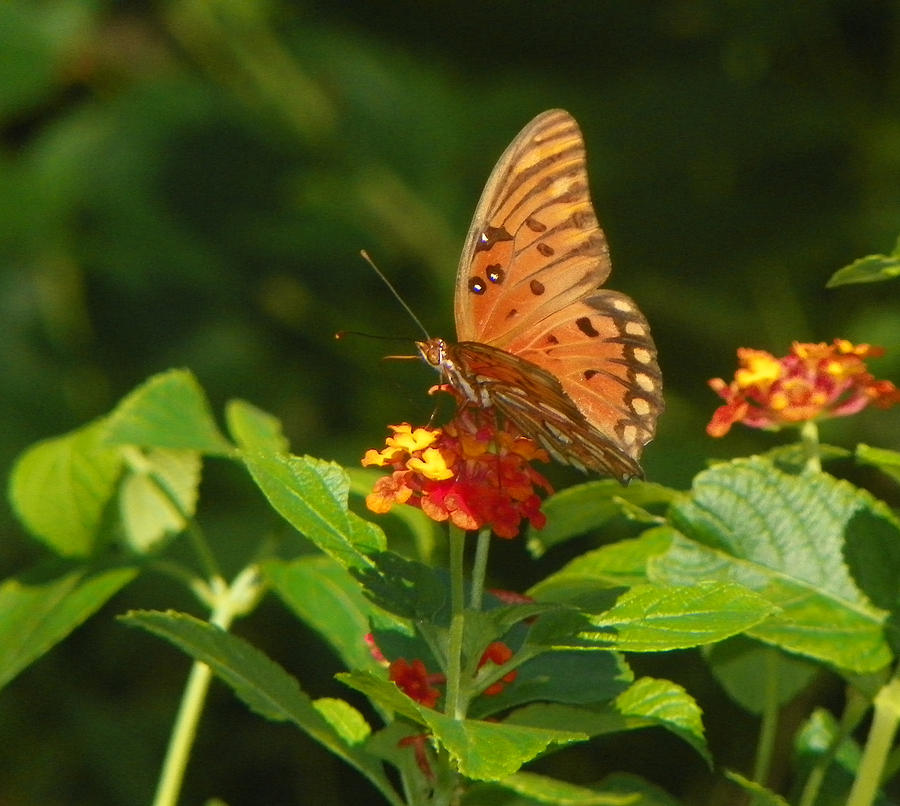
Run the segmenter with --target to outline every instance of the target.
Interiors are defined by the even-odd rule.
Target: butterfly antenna
[[[392,294],[421,330],[425,336],[426,340],[431,338],[428,332],[421,321],[381,270],[376,265],[365,250],[361,250],[360,253],[362,257],[385,284]]]

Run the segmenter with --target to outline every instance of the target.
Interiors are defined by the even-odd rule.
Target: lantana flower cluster
[[[866,368],[865,359],[883,355],[883,349],[866,344],[855,345],[845,339],[835,339],[833,344],[795,342],[787,356],[778,359],[766,351],[744,348],[737,350],[740,366],[730,384],[719,378],[710,380],[710,387],[726,402],[714,414],[706,432],[715,437],[724,436],[734,424],[739,422],[753,428],[776,429],[809,421],[850,415],[859,412],[870,404],[886,409],[900,401],[900,392],[891,381],[875,379]]]
[[[392,432],[383,450],[368,450],[362,462],[364,466],[391,467],[391,475],[379,479],[366,501],[368,508],[377,513],[386,513],[396,504],[406,504],[418,507],[436,522],[448,521],[466,531],[490,528],[499,537],[511,539],[518,535],[523,519],[538,529],[546,523],[537,491],[552,492],[550,483],[528,463],[535,459],[548,462],[547,454],[531,440],[517,433],[509,423],[499,427],[493,410],[471,406],[463,408],[445,427],[414,427],[407,423],[389,426]]]

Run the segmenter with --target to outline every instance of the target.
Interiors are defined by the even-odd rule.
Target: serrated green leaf
[[[371,728],[360,712],[344,700],[333,698],[320,698],[313,701],[314,707],[342,739],[349,745],[358,745],[365,741],[371,733]]]
[[[793,476],[785,474],[757,457],[718,465],[696,477],[690,498],[673,506],[672,520],[692,541],[673,532],[672,548],[650,561],[651,577],[669,583],[688,585],[704,580],[733,580],[755,591],[782,610],[748,632],[752,637],[857,672],[874,671],[889,662],[892,656],[883,633],[887,613],[873,606],[851,577],[844,557],[846,548],[874,533],[882,544],[890,533],[894,545],[900,544],[900,532],[889,509],[865,492],[822,473]],[[894,563],[896,552],[885,551],[884,564]],[[900,580],[900,568],[894,568],[887,576]]]
[[[105,511],[113,496],[122,465],[119,448],[104,445],[105,421],[99,420],[62,436],[42,441],[29,448],[19,457],[12,471],[9,490],[10,500],[17,515],[28,530],[58,554],[65,556],[88,556],[94,550],[102,530]]]
[[[818,675],[819,667],[808,661],[796,656],[789,655],[770,645],[764,645],[741,636],[738,636],[705,648],[704,656],[714,676],[733,700],[750,713],[761,715],[767,706],[769,700],[773,695],[779,706],[788,703]]]
[[[194,451],[153,448],[142,451],[130,445],[122,448],[128,469],[123,478],[119,494],[119,509],[126,542],[132,550],[138,553],[149,553],[168,536],[182,531],[195,511],[200,480],[201,464],[200,455]]]
[[[526,546],[533,556],[540,557],[549,549],[567,540],[601,528],[614,519],[623,517],[649,525],[661,522],[660,514],[654,514],[650,509],[660,513],[682,493],[653,483],[636,482],[624,487],[615,480],[608,479],[572,486],[556,494],[543,503],[542,509],[547,516],[547,525],[541,530],[529,529]]]
[[[368,597],[383,609],[404,618],[448,626],[450,614],[449,607],[450,598],[448,574],[414,560],[407,559],[393,552],[387,551],[371,556],[375,566],[364,569],[353,569],[353,573],[364,587]]]
[[[651,727],[663,727],[688,743],[710,764],[711,759],[705,742],[700,708],[684,689],[671,681],[642,677],[610,703],[589,707],[574,707],[569,705],[540,703],[526,706],[511,713],[504,723],[546,728],[565,726],[574,731],[580,731],[592,737]]]
[[[225,417],[229,433],[240,448],[245,451],[259,453],[289,453],[289,443],[282,431],[282,424],[276,417],[242,400],[231,400],[225,407]]]
[[[608,702],[627,689],[633,681],[633,675],[620,654],[613,652],[554,651],[541,654],[527,661],[518,667],[516,679],[499,694],[491,697],[483,696],[476,698],[470,706],[470,716],[478,719],[535,701],[559,702],[574,705]]]
[[[52,561],[27,572],[4,580],[0,586],[0,656],[0,686],[4,685],[34,660],[42,655],[87,619],[137,575],[137,569],[131,566],[96,568],[86,565]]]
[[[233,448],[218,429],[205,394],[194,375],[187,370],[175,369],[153,376],[125,397],[108,418],[106,439],[109,444],[191,450],[205,454],[227,456],[233,454]]]
[[[651,529],[637,538],[620,541],[588,552],[574,559],[558,571],[535,584],[527,593],[534,598],[544,601],[571,602],[602,589],[635,585],[647,582],[647,563],[651,557],[665,552],[671,544],[671,533],[667,530]]]
[[[461,773],[474,780],[500,780],[516,772],[526,763],[540,755],[552,745],[560,746],[587,740],[588,736],[580,731],[568,729],[548,729],[473,720],[456,720],[429,709],[423,709],[423,716],[436,738],[448,751],[457,764]]]
[[[530,772],[518,772],[494,784],[524,797],[537,804],[551,804],[555,806],[628,806],[632,804],[638,806],[639,802],[633,794],[613,793],[578,785]]]
[[[605,798],[601,803],[620,804],[632,804],[636,806],[682,806],[681,802],[657,786],[635,775],[623,773],[615,773],[603,778],[598,784],[588,787],[579,787],[594,793],[595,797]],[[506,799],[498,800],[496,796],[499,791],[508,790],[524,796],[528,789],[518,792],[517,779],[521,776],[541,778],[533,773],[520,772],[501,781],[488,784],[482,783],[471,786],[463,796],[463,806],[482,806],[486,803],[504,804],[510,802],[510,806],[536,806],[543,803],[557,804],[561,802],[555,799],[543,800],[539,791],[530,792],[528,801],[518,797],[513,803]],[[570,802],[574,805],[583,806],[592,801],[583,802],[576,799]],[[568,790],[564,789],[560,793],[564,798]],[[560,782],[565,787],[572,785]],[[512,783],[510,787],[506,786],[507,782]]]
[[[588,737],[579,731],[513,725],[469,719],[457,720],[419,704],[407,696],[391,682],[368,673],[354,672],[335,675],[339,680],[364,694],[383,707],[396,712],[427,728],[456,762],[461,774],[476,780],[498,780],[516,772],[519,768],[554,744],[561,745],[584,740]]]
[[[147,611],[133,611],[119,618],[126,624],[140,627],[174,644],[194,658],[210,666],[215,674],[226,683],[249,708],[267,719],[291,722],[329,750],[365,775],[393,805],[402,806],[402,801],[385,775],[380,763],[362,749],[348,745],[343,738],[319,712],[310,698],[300,687],[299,682],[272,660],[243,640],[209,624],[182,613]]]
[[[241,457],[254,480],[275,510],[300,532],[344,567],[367,567],[373,564],[366,556],[383,550],[386,544],[385,536],[377,526],[358,517],[347,509],[347,491],[349,482],[338,465],[306,457],[245,453]]]
[[[580,638],[622,651],[653,652],[687,648],[712,643],[745,631],[764,621],[778,609],[764,598],[738,584],[701,581],[691,586],[664,587],[653,585],[635,586],[621,596],[612,608],[601,614],[587,617],[594,629],[580,634]]]

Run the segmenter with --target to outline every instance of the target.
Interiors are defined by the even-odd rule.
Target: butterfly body
[[[502,155],[486,184],[465,243],[456,280],[455,308],[458,343],[433,338],[417,344],[423,359],[441,372],[468,403],[496,409],[559,460],[583,469],[610,474],[623,481],[643,474],[638,461],[643,447],[654,436],[656,419],[663,409],[661,377],[648,324],[634,302],[622,293],[602,288],[611,268],[605,237],[597,222],[588,192],[584,142],[575,120],[563,110],[549,110],[527,125]]]

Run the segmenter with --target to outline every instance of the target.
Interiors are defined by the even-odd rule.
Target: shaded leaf
[[[572,538],[600,529],[614,519],[624,517],[639,523],[652,525],[661,522],[660,515],[650,512],[650,508],[659,514],[682,493],[653,483],[636,482],[624,487],[615,480],[608,479],[579,484],[560,491],[544,502],[542,508],[547,516],[547,525],[541,530],[530,528],[527,535],[527,547],[534,557],[540,557],[550,548]]]
[[[705,658],[713,674],[731,698],[751,714],[762,715],[772,691],[779,706],[787,703],[808,685],[819,672],[819,667],[808,661],[796,656],[789,655],[772,646],[761,644],[740,635],[705,648]]]
[[[47,651],[85,621],[138,574],[137,568],[128,565],[100,568],[58,561],[52,561],[27,572],[4,580],[0,586],[0,656],[0,685],[4,685],[24,668]]]

